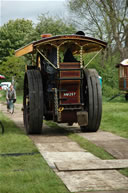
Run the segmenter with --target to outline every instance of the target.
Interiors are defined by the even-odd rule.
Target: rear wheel
[[[83,86],[84,98],[85,109],[88,113],[88,125],[86,126],[81,126],[81,131],[86,132],[96,132],[99,128],[101,120],[102,110],[102,95],[100,83],[98,76],[98,74],[96,70],[94,69],[85,69],[84,72],[84,82]]]
[[[39,70],[29,70],[25,73],[24,84],[24,98],[23,102],[24,110],[24,123],[26,130],[27,134],[39,134],[42,132],[43,114],[43,90],[42,79],[41,74]]]

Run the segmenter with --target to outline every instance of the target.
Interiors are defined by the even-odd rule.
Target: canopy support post
[[[49,64],[55,69],[57,69],[57,67],[44,55],[38,48],[37,51]]]
[[[99,50],[100,51],[96,53],[93,57],[85,66],[85,69],[93,60],[103,49],[103,48]]]

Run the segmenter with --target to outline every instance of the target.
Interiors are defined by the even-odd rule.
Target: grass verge
[[[41,155],[37,153],[37,154],[32,155],[14,156],[2,156],[0,155],[0,192],[3,193],[29,193],[27,192],[36,193],[69,193],[65,186],[59,178],[53,171],[54,170],[50,169],[46,162]],[[0,132],[0,154],[10,153],[38,152],[37,148],[35,146],[26,134],[22,131],[11,121],[1,113],[0,114],[0,119],[4,125],[5,129],[5,132],[3,136]]]
[[[108,131],[118,135],[125,138],[128,138],[128,102],[110,101],[112,102],[103,102],[103,107],[102,120],[100,128],[105,131]]]

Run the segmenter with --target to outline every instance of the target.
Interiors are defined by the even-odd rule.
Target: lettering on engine
[[[76,96],[76,92],[70,92],[68,93],[64,93],[63,97],[64,96],[68,96],[66,97],[71,96]]]

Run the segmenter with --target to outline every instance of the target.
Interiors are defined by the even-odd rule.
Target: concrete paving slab
[[[79,193],[128,193],[128,190],[122,190],[118,189],[120,190],[117,190],[113,191],[115,190],[111,191],[110,190],[108,191],[92,191],[86,192],[88,191],[84,192],[83,191],[81,192],[76,192]]]
[[[118,172],[114,170],[102,170],[100,171],[87,171],[71,172],[57,172],[57,174],[62,180],[66,185],[70,192],[88,191],[92,191],[92,190],[96,191],[101,190],[117,190],[121,189],[126,190],[128,191],[128,178],[122,175]]]
[[[80,147],[77,143],[73,142],[65,142],[63,143],[46,143],[42,144],[40,143],[36,143],[36,145],[40,151],[41,150],[43,152],[77,152],[82,151],[80,152],[85,152],[85,150]]]
[[[112,155],[116,158],[119,159],[128,159],[128,147],[127,149],[128,145],[128,140],[124,140],[126,139],[122,140],[114,140],[110,141],[110,139],[108,144],[106,141],[106,143],[103,141],[97,142],[99,141],[94,142],[95,144],[103,148]]]
[[[108,139],[111,140],[118,140],[123,139],[125,138],[121,137],[109,132],[98,130],[100,131],[89,133],[80,133],[80,135],[84,135],[88,140],[97,141],[103,141],[103,138],[105,142],[106,140],[108,143]]]
[[[58,170],[61,171],[80,171],[97,170],[102,170],[117,169],[128,168],[128,160],[124,159],[125,160],[91,160],[85,159],[87,160],[82,160],[75,162],[77,161],[70,162],[72,161],[66,162],[68,161],[62,162],[55,162],[55,164]]]
[[[116,158],[119,159],[128,159],[128,148],[125,147],[128,147],[128,139],[123,138],[108,132],[104,132],[100,131],[101,132],[91,133],[81,133],[77,134],[85,138],[94,143],[98,146],[102,147],[103,148],[112,155]],[[109,140],[109,144],[108,142]]]
[[[66,136],[58,136],[60,137],[56,136],[42,135],[29,135],[29,136],[33,141],[35,143],[39,143],[44,145],[44,143],[58,143],[71,142],[71,140]],[[45,124],[44,126],[46,127]]]
[[[63,162],[63,163],[67,161],[71,161],[73,163],[74,161],[85,160],[90,160],[94,159],[95,160],[99,160],[99,158],[98,158],[92,154],[88,152],[43,152],[41,149],[40,152],[43,156],[44,158],[47,162],[50,167],[55,168],[56,168],[55,163],[56,162]]]

